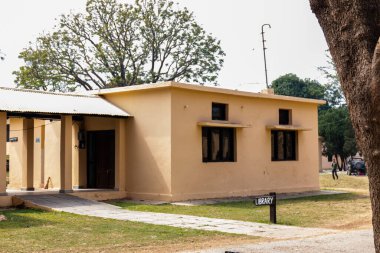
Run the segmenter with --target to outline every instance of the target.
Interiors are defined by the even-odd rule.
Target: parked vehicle
[[[363,158],[359,157],[354,157],[348,161],[347,166],[347,174],[350,175],[366,175],[367,173],[365,162]]]

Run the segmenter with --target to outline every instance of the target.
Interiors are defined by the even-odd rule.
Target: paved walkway
[[[223,253],[227,251],[243,253],[288,253],[300,252],[315,253],[355,253],[359,252],[364,253],[375,253],[372,229],[370,230],[340,231],[336,234],[332,235],[324,235],[311,238],[305,238],[289,240],[264,243],[239,245],[205,250],[193,251],[187,251],[185,252],[200,253]]]
[[[65,194],[50,194],[46,195],[36,195],[18,196],[24,200],[27,205],[30,204],[47,209],[58,211],[62,211],[75,214],[114,219],[147,223],[157,225],[164,225],[176,227],[214,231],[237,234],[243,234],[253,236],[265,237],[279,239],[305,238],[334,233],[338,233],[336,230],[312,228],[305,228],[277,225],[270,225],[258,223],[230,220],[209,218],[186,215],[169,214],[133,211],[126,210],[119,207],[104,203],[88,200]]]

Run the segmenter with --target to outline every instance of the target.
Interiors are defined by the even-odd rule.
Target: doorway
[[[87,135],[87,188],[109,189],[113,189],[115,186],[115,131],[111,130],[112,131],[89,131]]]

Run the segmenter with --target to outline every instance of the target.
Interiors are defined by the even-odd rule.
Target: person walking
[[[337,172],[338,166],[336,158],[334,157],[332,161],[332,176],[334,181],[336,177],[337,180],[338,179],[338,175]]]

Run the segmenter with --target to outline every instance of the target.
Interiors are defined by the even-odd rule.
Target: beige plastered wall
[[[72,185],[74,189],[83,188],[87,188],[87,148],[79,149],[78,134],[79,130],[92,131],[115,130],[115,119],[99,117],[84,117],[84,121],[73,121],[72,128],[72,171],[73,169],[72,178]],[[60,141],[61,121],[56,121],[50,122],[46,120],[45,133],[45,185],[47,184],[49,177],[50,179],[48,185],[49,188],[58,189],[60,188]]]
[[[183,89],[172,87],[130,91],[103,95],[108,101],[134,116],[126,120],[126,148],[125,152],[126,166],[126,188],[129,197],[139,199],[178,200],[251,195],[265,193],[269,191],[288,192],[319,190],[318,165],[317,104],[248,97]],[[236,162],[222,163],[202,163],[201,127],[196,122],[211,120],[211,102],[227,103],[229,110],[229,121],[251,126],[251,128],[236,129]],[[271,135],[265,126],[278,124],[278,111],[280,109],[292,109],[293,124],[313,130],[298,132],[298,161],[271,162]],[[115,129],[116,119],[89,117],[85,117],[84,121],[73,125],[73,187],[86,187],[86,149],[78,149],[77,133],[80,128],[89,131],[110,130]],[[44,172],[45,184],[49,176],[52,182],[49,188],[59,188],[60,130],[60,121],[45,122]],[[15,156],[23,154],[18,151],[17,142],[9,145],[10,155],[15,154],[13,162],[22,161]],[[21,176],[16,167],[13,174],[15,180]],[[10,129],[18,127],[19,119],[15,119]]]
[[[82,123],[77,122],[73,125],[76,125],[75,130],[73,133],[73,143],[75,143],[73,153],[73,158],[77,159],[73,165],[73,184],[74,188],[87,188],[87,144],[85,149],[80,149],[76,148],[79,146],[77,135],[78,137],[78,132],[79,128],[86,131],[86,132],[91,131],[100,131],[115,130],[116,124],[116,119],[112,118],[98,117],[85,117]]]
[[[9,153],[10,168],[9,173],[9,183],[7,187],[9,189],[21,188],[21,184],[23,160],[23,154],[22,150],[23,140],[23,122],[21,118],[12,118],[8,121],[10,121],[10,138],[18,138],[18,142],[9,142],[7,146],[7,153]]]
[[[60,138],[61,124],[60,120],[34,120],[34,153],[33,184],[35,189],[47,188],[52,189],[60,189]],[[72,182],[73,188],[87,188],[87,149],[79,149],[78,134],[79,130],[94,131],[115,130],[116,119],[112,118],[96,117],[84,117],[84,121],[73,121],[72,130],[73,128],[72,141],[72,166],[73,170],[72,177]],[[10,126],[10,137],[17,137],[19,141],[7,143],[7,153],[10,158],[10,170],[9,179],[10,183],[7,187],[10,189],[21,189],[22,167],[26,164],[25,157],[26,149],[22,149],[25,141],[24,137],[23,122],[24,118],[12,118],[9,120]]]
[[[60,189],[60,133],[61,123],[59,120],[51,121],[45,120],[45,145],[44,150],[45,148],[44,157],[44,187],[46,186],[50,189]]]
[[[43,140],[45,132],[44,133],[45,121],[43,120],[34,120],[34,157],[33,161],[34,165],[33,182],[34,188],[38,189],[39,188],[43,188],[44,182],[44,149],[44,142]]]
[[[174,201],[178,200],[251,195],[266,193],[270,191],[285,192],[293,192],[319,190],[318,163],[317,104],[257,98],[189,90],[172,87],[165,87],[149,90],[138,90],[104,95],[107,100],[134,116],[127,121],[127,190],[129,197],[140,199],[153,199]],[[211,102],[227,103],[229,108],[229,121],[251,126],[250,128],[236,129],[236,162],[220,163],[202,163],[202,154],[201,127],[196,124],[201,121],[211,121]],[[265,126],[278,124],[278,109],[292,109],[292,124],[313,129],[309,131],[299,131],[298,136],[298,148],[297,161],[271,162],[271,133]]]
[[[113,104],[123,109],[133,116],[127,119],[126,126],[126,168],[126,188],[129,197],[139,199],[156,199],[171,200],[171,163],[172,159],[171,154],[171,95],[168,89],[154,89],[156,90],[132,91],[121,93],[117,93],[106,95],[105,98]]]
[[[281,192],[293,192],[319,190],[318,167],[318,153],[317,105],[313,104],[269,99],[251,98],[247,97],[195,91],[172,88],[172,190],[173,200],[212,198],[216,197],[245,196],[266,193],[270,191]],[[236,162],[202,163],[202,128],[196,124],[201,121],[211,121],[211,114],[212,102],[228,104],[228,121],[252,126],[248,128],[236,129]],[[266,129],[266,125],[277,125],[279,116],[278,109],[292,109],[292,124],[313,129],[310,131],[299,131],[298,136],[298,150],[297,161],[271,162],[271,131]]]
[[[33,185],[35,189],[43,188],[46,183],[49,176],[53,181],[49,184],[49,188],[59,188],[59,163],[57,163],[59,156],[59,136],[60,122],[56,121],[34,120],[34,148],[33,171]],[[16,189],[21,188],[22,168],[26,164],[25,159],[25,153],[27,150],[23,149],[24,141],[25,143],[24,132],[23,118],[10,118],[10,137],[16,137],[18,138],[17,142],[9,142],[7,145],[7,152],[10,158],[10,166],[9,179],[10,183],[8,186],[9,189]],[[47,140],[45,143],[45,137],[47,134]]]

